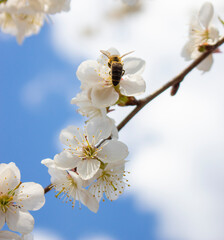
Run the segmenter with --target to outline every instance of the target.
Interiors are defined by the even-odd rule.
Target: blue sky
[[[76,124],[83,119],[75,112],[75,107],[70,104],[70,100],[79,90],[79,82],[76,78],[75,74],[77,66],[82,59],[78,59],[72,64],[60,58],[58,54],[53,49],[49,40],[49,27],[45,26],[39,35],[26,39],[23,45],[19,46],[13,38],[6,40],[1,40],[0,49],[2,60],[0,71],[1,77],[0,100],[0,109],[1,113],[0,124],[0,130],[1,134],[0,143],[1,147],[0,150],[1,162],[8,163],[12,161],[16,163],[20,170],[22,175],[22,182],[33,181],[39,183],[44,187],[50,183],[50,179],[46,167],[40,164],[40,161],[45,158],[52,158],[59,150],[56,140],[58,134],[62,127],[66,126],[67,122]],[[111,236],[115,239],[155,239],[156,217],[154,213],[146,213],[137,207],[131,196],[123,196],[118,200],[114,202],[107,201],[100,204],[99,212],[96,215],[83,206],[81,210],[77,206],[73,210],[70,204],[63,203],[54,197],[54,192],[51,192],[46,195],[46,204],[40,211],[32,213],[35,218],[35,228],[44,228],[62,236],[64,240],[78,239],[85,236],[98,234]],[[55,84],[59,86],[66,85],[65,89],[58,90],[58,86],[54,89],[51,82],[48,89],[40,86],[44,84],[44,80],[49,81],[48,77],[55,80]],[[35,99],[35,91],[37,91],[37,96],[42,91],[48,91],[36,102],[32,103],[32,95]],[[33,85],[38,88],[27,87],[39,81],[39,83]],[[29,90],[34,92],[27,93]]]

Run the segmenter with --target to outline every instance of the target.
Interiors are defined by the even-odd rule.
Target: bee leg
[[[125,70],[122,70],[122,77],[125,73]]]
[[[111,71],[109,71],[109,75],[111,75]]]

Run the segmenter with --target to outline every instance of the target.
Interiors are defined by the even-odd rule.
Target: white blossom
[[[45,20],[47,19],[47,14],[54,14],[58,12],[64,11],[68,11],[70,6],[70,0],[7,0],[0,3],[0,25],[2,32],[10,34],[16,36],[18,43],[22,44],[24,38],[38,33],[43,25]]]
[[[145,91],[145,82],[141,76],[142,71],[143,72],[145,64],[145,61],[139,58],[132,57],[128,57],[122,60],[123,68],[125,72],[121,79],[119,84],[115,87],[112,82],[111,76],[110,72],[112,71],[108,65],[108,58],[102,54],[97,61],[91,60],[84,61],[78,68],[77,72],[77,76],[81,83],[81,89],[87,91],[93,104],[94,105],[101,108],[104,107],[112,106],[118,101],[120,94],[127,96],[135,96],[141,94]],[[107,51],[111,56],[116,55],[120,56],[120,53],[116,49],[112,48]]]
[[[0,164],[0,229],[4,226],[5,221],[11,230],[22,233],[28,233],[33,230],[34,220],[32,216],[27,210],[38,210],[45,204],[44,190],[41,185],[32,182],[22,183],[20,181],[20,171],[13,162],[8,164]]]
[[[127,184],[128,180],[123,178],[126,176],[124,169],[125,161],[120,161],[122,162],[115,163],[111,163],[105,164],[105,168],[100,170],[98,174],[97,173],[97,178],[96,182],[93,182],[91,186],[90,186],[88,190],[92,193],[94,197],[96,197],[99,202],[103,196],[103,193],[105,193],[106,197],[110,200],[112,201],[117,199],[123,192],[126,184]],[[128,186],[130,186],[129,183]]]
[[[7,231],[0,231],[0,240],[33,240],[33,238],[32,234],[25,234],[21,236],[20,236],[17,234],[13,232]]]
[[[71,104],[75,104],[79,107],[78,112],[82,115],[88,117],[88,122],[92,120],[93,120],[100,123],[100,122],[108,128],[111,133],[111,137],[114,138],[118,138],[118,131],[116,126],[115,125],[115,121],[111,118],[107,116],[107,109],[105,108],[99,108],[95,106],[94,106],[92,102],[88,96],[88,92],[84,91],[83,91],[79,93],[78,93],[76,97],[71,100]]]
[[[128,154],[128,150],[127,146],[123,143],[115,139],[102,141],[110,136],[110,131],[108,131],[107,127],[98,122],[90,121],[84,130],[78,128],[74,126],[70,126],[62,131],[60,135],[60,139],[62,143],[69,147],[59,154],[55,160],[56,164],[60,167],[66,169],[72,169],[77,168],[77,172],[82,179],[85,180],[91,179],[98,171],[100,169],[101,163],[107,163],[114,162],[122,160],[126,158]]]
[[[18,43],[22,43],[25,37],[27,37],[38,33],[44,22],[45,15],[41,13],[37,13],[32,15],[22,14],[12,14],[5,12],[1,13],[0,14],[0,25],[2,32],[10,34],[16,36]]]
[[[213,5],[211,3],[207,2],[202,5],[202,6],[196,18],[194,17],[190,25],[189,38],[189,40],[184,47],[182,51],[182,56],[186,59],[184,60],[189,60],[198,58],[205,50],[206,52],[206,46],[214,44],[218,41],[219,37],[219,33],[217,29],[210,24],[214,13]],[[211,53],[207,58],[200,63],[197,68],[200,70],[205,71],[209,71],[211,67],[213,62],[213,57]]]
[[[6,0],[1,3],[0,4],[0,10],[1,12],[5,12],[17,14],[27,14],[42,13],[53,14],[58,13],[62,11],[68,11],[70,8],[70,0]]]
[[[72,206],[74,207],[75,206],[75,202],[76,200],[88,207],[90,210],[96,213],[98,210],[99,206],[98,202],[87,190],[82,187],[84,185],[83,181],[76,172],[72,171],[65,170],[59,167],[55,164],[55,158],[56,160],[58,155],[56,155],[54,160],[48,159],[42,160],[42,164],[46,165],[48,167],[48,171],[51,176],[51,181],[52,185],[56,191],[58,191],[57,197],[59,196],[67,202],[72,202]]]

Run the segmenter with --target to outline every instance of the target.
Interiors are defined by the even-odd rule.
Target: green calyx
[[[121,94],[120,95],[118,101],[116,103],[117,105],[122,106],[130,106],[137,105],[137,101],[135,97],[131,96],[125,96]]]
[[[0,196],[0,206],[1,210],[5,213],[7,211],[9,203],[13,200],[13,196],[7,195],[4,195]]]
[[[126,96],[122,95],[121,94],[117,102],[117,105],[121,106],[125,106],[126,104],[129,100],[130,99]]]
[[[203,53],[204,52],[206,51],[206,46],[205,45],[201,45],[198,47],[198,51]]]
[[[0,5],[2,3],[6,3],[8,1],[6,0],[0,0]]]

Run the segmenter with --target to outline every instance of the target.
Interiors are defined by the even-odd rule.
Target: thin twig
[[[145,98],[140,100],[138,100],[137,105],[133,110],[133,111],[129,113],[117,127],[118,131],[120,131],[136,114],[147,104],[163,92],[172,86],[173,86],[178,83],[179,83],[184,80],[185,76],[199,64],[216,49],[221,45],[224,43],[224,37],[223,37],[214,45],[207,51],[205,52],[199,57],[195,60],[185,69],[178,75],[175,77],[170,81],[153,93]]]
[[[49,184],[48,186],[44,188],[44,192],[45,194],[51,190],[53,186],[51,185],[53,184]]]
[[[170,87],[174,85],[183,81],[184,77],[200,63],[217,48],[224,43],[224,37],[221,39],[213,46],[209,50],[204,53],[198,58],[192,62],[189,66],[178,75],[159,89],[152,94],[143,99],[137,101],[136,103],[137,105],[132,112],[128,114],[126,118],[117,126],[118,131],[120,131],[136,114],[147,104],[159,95]],[[53,186],[51,184],[44,188],[44,190],[45,194],[51,190]]]

